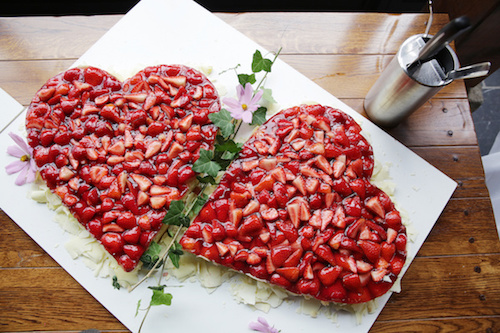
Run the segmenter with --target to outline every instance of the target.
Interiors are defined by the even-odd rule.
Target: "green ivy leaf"
[[[157,243],[153,240],[150,245],[146,251],[143,254],[140,259],[143,263],[144,268],[149,269],[147,270],[152,269],[160,258],[161,246]]]
[[[179,268],[179,264],[180,256],[183,254],[182,247],[176,240],[172,245],[172,246],[169,250],[169,257],[171,260],[173,265],[177,268]]]
[[[262,99],[271,103],[276,103],[276,100],[273,98],[272,93],[272,89],[266,88],[262,88],[263,93],[262,98]]]
[[[237,157],[239,153],[232,152],[228,151],[226,151],[222,153],[221,159],[222,159],[226,161],[232,161]]]
[[[253,114],[252,116],[252,120],[251,125],[257,125],[259,126],[263,124],[266,120],[266,118],[267,108],[263,107],[259,107]]]
[[[214,145],[215,152],[216,151],[220,152],[224,152],[239,153],[241,150],[243,145],[242,143],[238,143],[231,139],[229,139]]]
[[[115,276],[117,275],[113,276],[112,280],[112,284],[115,289],[119,290],[121,287],[121,285],[119,284],[117,276]]]
[[[150,286],[148,288],[153,290],[153,294],[150,303],[151,306],[164,305],[170,306],[171,305],[172,295],[169,293],[165,293],[164,291],[165,285],[161,285],[161,286],[154,287]]]
[[[197,161],[193,165],[193,171],[200,173],[204,173],[213,177],[216,177],[219,171],[222,169],[220,165],[212,160],[214,156],[214,152],[205,150],[206,149],[200,149],[200,155]]]
[[[217,183],[214,177],[208,175],[203,177],[197,176],[197,180],[201,183],[205,184],[206,183],[214,185],[218,184]]]
[[[232,134],[234,133],[235,127],[232,121],[233,119],[230,113],[225,109],[222,109],[218,112],[214,113],[210,113],[208,116],[210,120],[214,123],[214,125],[218,127],[223,137],[228,137]]]
[[[256,80],[255,74],[249,74],[251,75],[245,74],[238,74],[238,80],[240,84],[244,87],[246,84],[247,83],[253,84],[257,81]]]
[[[193,204],[192,210],[191,210],[193,215],[195,216],[197,215],[208,200],[208,195],[203,193],[202,195],[196,197],[195,201]]]
[[[188,227],[190,223],[190,219],[183,214],[184,208],[185,208],[183,200],[175,200],[170,203],[169,209],[163,220],[163,223],[169,225],[174,225]]]
[[[233,159],[227,159],[223,157],[226,156],[227,156],[225,151],[216,151],[213,158],[213,161],[219,165],[221,169],[222,170],[226,170],[229,165],[231,164],[232,160]]]
[[[256,73],[261,72],[259,71],[271,72],[272,61],[268,59],[263,58],[261,52],[257,49],[253,56],[252,69],[253,72]]]

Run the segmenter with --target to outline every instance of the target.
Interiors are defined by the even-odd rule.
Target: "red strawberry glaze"
[[[94,67],[70,69],[51,78],[35,95],[27,111],[26,124],[29,145],[34,148],[34,157],[42,177],[53,192],[58,195],[78,220],[117,260],[126,271],[133,270],[161,226],[162,220],[171,201],[182,198],[187,190],[187,183],[196,175],[191,166],[198,159],[200,149],[212,149],[217,129],[209,120],[208,114],[220,110],[220,102],[215,88],[203,74],[191,68],[181,65],[161,65],[146,68],[123,83],[104,71]]]
[[[360,133],[361,128],[350,116],[336,109],[320,105],[292,107],[282,111],[266,122],[245,144],[238,159],[233,162],[223,177],[219,185],[180,241],[185,250],[217,263],[277,285],[297,294],[310,295],[322,301],[342,303],[361,303],[385,294],[394,283],[406,258],[406,231],[399,214],[389,196],[369,182],[373,169],[373,155],[371,146]]]

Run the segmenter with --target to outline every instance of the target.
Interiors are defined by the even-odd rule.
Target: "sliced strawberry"
[[[245,235],[245,236],[254,234],[258,232],[262,229],[263,225],[262,221],[259,217],[255,215],[251,215],[244,219],[240,226],[238,230],[241,235]]]
[[[336,280],[340,274],[342,270],[343,269],[339,266],[329,266],[325,267],[319,271],[318,276],[323,285],[328,286],[332,285]]]
[[[286,279],[291,282],[296,282],[299,277],[299,269],[296,267],[284,267],[280,268],[277,268],[276,271],[277,273]]]
[[[342,278],[342,282],[345,288],[352,291],[358,292],[362,290],[362,286],[361,281],[359,275],[355,273],[351,273],[351,274],[346,275]]]
[[[385,211],[378,197],[373,197],[369,199],[368,199],[366,203],[366,207],[380,217],[385,217]]]
[[[359,245],[370,262],[375,263],[377,262],[380,257],[381,245],[377,243],[370,241],[361,240],[359,241],[358,242],[358,246]]]

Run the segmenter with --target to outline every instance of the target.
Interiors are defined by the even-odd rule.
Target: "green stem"
[[[259,89],[262,85],[266,78],[269,72],[266,72],[262,78],[254,91],[254,93],[259,90]],[[272,67],[277,59],[282,49],[282,47],[280,47],[280,48],[275,55],[275,56],[272,62],[271,67]]]
[[[139,333],[141,332],[142,327],[145,322],[146,318],[148,315],[151,308],[151,305],[149,305],[143,318],[139,327],[138,332]]]
[[[241,121],[243,120],[237,120],[237,124],[238,122],[236,129],[233,133],[229,138],[230,140],[234,140],[234,139],[236,136],[243,122]]]

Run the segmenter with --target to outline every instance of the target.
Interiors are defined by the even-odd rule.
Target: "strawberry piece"
[[[343,286],[348,289],[353,291],[358,292],[363,289],[362,288],[362,287],[359,275],[355,273],[345,275],[342,279]]]
[[[325,267],[319,271],[318,276],[323,285],[328,286],[332,285],[336,280],[340,274],[342,270],[343,269],[339,266],[329,266]]]
[[[373,197],[369,199],[368,199],[366,203],[366,207],[380,217],[384,218],[385,216],[385,211],[378,197]]]
[[[296,282],[299,277],[299,269],[296,267],[284,267],[280,268],[277,268],[276,271],[277,273],[286,279],[291,282]]]
[[[254,234],[262,229],[263,225],[262,221],[259,217],[255,215],[251,215],[244,219],[240,226],[238,230],[241,235],[245,236]]]
[[[381,245],[377,243],[370,241],[369,241],[362,240],[358,241],[358,244],[363,251],[368,260],[373,263],[376,263],[380,257],[381,247]]]
[[[100,240],[108,252],[109,252],[113,255],[120,254],[123,250],[124,242],[122,237],[119,233],[110,232],[103,235]]]
[[[287,246],[277,246],[272,248],[270,253],[272,262],[275,268],[276,267],[281,267],[288,258],[289,258],[293,251],[291,247],[292,246],[285,245]]]
[[[320,279],[315,278],[313,279],[300,279],[297,284],[297,290],[302,294],[308,294],[316,297],[321,288],[321,284],[319,280]]]

